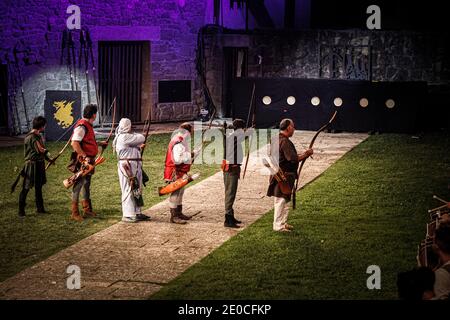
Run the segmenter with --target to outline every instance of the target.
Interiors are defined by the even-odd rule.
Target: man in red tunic
[[[193,132],[193,126],[189,123],[184,123],[180,125],[179,130],[172,138],[168,146],[165,162],[164,179],[168,184],[182,177],[189,172],[194,154],[190,152],[190,137]],[[185,224],[187,219],[188,221],[192,217],[182,214],[182,202],[184,191],[184,187],[171,193],[169,200],[170,214],[171,214],[170,223]]]
[[[93,104],[88,104],[83,111],[83,118],[79,120],[75,126],[71,141],[72,139],[71,145],[74,151],[72,157],[77,160],[76,164],[71,171],[76,172],[80,169],[82,162],[86,161],[93,165],[98,152],[98,145],[95,139],[95,135],[93,127],[97,114],[97,106]],[[78,205],[80,193],[82,193],[82,206],[86,217],[90,216],[92,217],[96,215],[92,210],[92,205],[90,197],[90,188],[92,173],[84,176],[73,185],[72,198],[72,207],[71,218],[77,221],[82,221],[83,217],[80,215]],[[108,143],[102,142],[98,144],[105,148]]]

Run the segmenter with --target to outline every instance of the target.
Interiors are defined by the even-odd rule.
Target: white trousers
[[[287,221],[289,210],[286,199],[282,197],[274,197],[274,214],[273,229],[274,231],[278,231],[282,229],[287,222]]]
[[[177,208],[178,205],[182,205],[183,196],[184,192],[184,187],[174,192],[172,192],[169,198],[169,206],[172,210],[173,209]]]

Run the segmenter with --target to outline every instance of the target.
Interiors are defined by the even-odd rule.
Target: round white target
[[[368,99],[364,98],[363,98],[361,99],[360,99],[359,103],[362,108],[366,108],[367,107],[369,103]]]
[[[386,104],[386,107],[390,109],[391,109],[395,107],[395,101],[392,99],[388,99],[385,104]]]
[[[314,106],[318,106],[320,103],[320,98],[318,97],[313,97],[311,100],[311,104]]]
[[[296,101],[295,97],[293,96],[289,96],[287,99],[287,104],[290,105],[294,105]]]
[[[271,97],[269,96],[264,96],[262,99],[263,104],[268,105],[272,104],[271,103]]]
[[[334,104],[337,108],[338,107],[342,106],[343,102],[343,100],[339,97],[338,97],[334,99]]]

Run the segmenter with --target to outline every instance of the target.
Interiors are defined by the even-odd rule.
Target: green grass
[[[429,218],[427,209],[441,204],[431,198],[435,194],[449,199],[450,163],[450,139],[447,133],[425,135],[422,139],[414,139],[407,135],[386,135],[372,136],[346,155],[321,176],[298,193],[298,208],[289,214],[289,222],[295,227],[295,231],[289,234],[272,232],[273,210],[267,213],[255,223],[228,241],[155,294],[152,299],[393,299],[397,297],[396,281],[397,273],[414,267],[417,245],[425,235],[425,224]],[[378,265],[381,269],[381,290],[368,290],[366,286],[367,277],[366,270],[369,265]]]
[[[70,220],[71,189],[65,189],[61,182],[71,174],[66,168],[68,162],[70,151],[68,150],[59,158],[56,165],[49,168],[47,172],[47,183],[43,189],[45,206],[52,214],[39,216],[35,213],[34,196],[34,189],[30,191],[27,201],[27,216],[23,220],[17,217],[19,191],[21,190],[21,184],[18,185],[14,194],[10,194],[10,187],[23,163],[23,146],[0,148],[0,160],[2,171],[2,177],[0,183],[0,281],[9,277],[82,239],[95,233],[121,220],[121,210],[120,189],[118,180],[116,155],[113,155],[111,145],[106,149],[104,155],[107,161],[97,168],[92,180],[91,195],[94,210],[99,216],[95,218],[86,220],[80,223]],[[163,185],[162,177],[166,150],[170,135],[166,134],[151,135],[144,156],[144,169],[151,178],[144,191],[145,209],[166,198],[157,196],[157,187]],[[218,165],[194,165],[191,172],[200,172],[201,176],[195,183],[220,170]],[[48,146],[53,156],[61,149],[64,143],[49,143]]]

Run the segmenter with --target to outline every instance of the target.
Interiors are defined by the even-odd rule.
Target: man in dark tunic
[[[283,119],[280,123],[280,131],[279,136],[272,139],[270,152],[272,159],[278,166],[286,178],[291,191],[295,186],[295,181],[297,177],[297,170],[299,162],[307,158],[313,154],[313,149],[308,149],[302,154],[298,154],[294,145],[289,138],[295,133],[295,126],[293,120],[289,119]],[[290,232],[293,228],[287,221],[289,210],[287,204],[291,199],[291,192],[288,193],[283,193],[277,180],[271,175],[267,196],[274,196],[274,214],[273,231]],[[278,153],[278,159],[275,157]]]
[[[23,181],[22,191],[19,196],[19,209],[18,213],[20,217],[25,217],[25,212],[26,200],[29,190],[34,187],[35,189],[35,200],[37,211],[37,213],[48,213],[44,208],[44,203],[42,193],[42,186],[46,183],[45,160],[51,161],[40,134],[45,130],[46,120],[43,116],[39,116],[33,119],[33,128],[26,136],[24,140],[24,148],[25,164],[22,171]]]
[[[222,168],[224,180],[225,196],[225,216],[224,227],[239,228],[240,221],[235,218],[233,206],[235,200],[238,187],[238,182],[240,178],[241,166],[243,159],[242,143],[245,138],[244,128],[246,123],[241,119],[234,119],[232,127],[235,131],[231,132],[224,132],[224,154],[225,158],[222,164]]]

